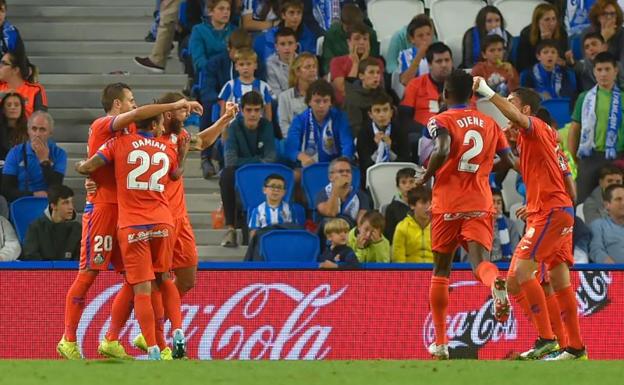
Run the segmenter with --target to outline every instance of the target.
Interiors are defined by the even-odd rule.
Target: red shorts
[[[188,215],[175,219],[175,242],[173,250],[173,254],[172,269],[176,269],[197,266],[198,262],[198,256],[194,233]]]
[[[548,276],[547,272],[561,263],[566,263],[570,266],[574,265],[573,248],[573,237],[574,215],[571,208],[552,209],[545,213],[537,213],[530,215],[527,221],[526,231],[523,237],[516,247],[509,270],[511,275],[515,274],[516,259],[533,260],[538,263],[537,278],[542,282],[548,282]]]
[[[123,266],[117,238],[117,230],[118,208],[117,204],[111,204],[101,203],[95,204],[87,203],[82,219],[82,229],[80,263],[80,269],[101,270],[108,270],[111,263],[116,271],[123,271]]]
[[[474,212],[476,213],[433,214],[431,226],[432,250],[439,253],[454,253],[459,244],[467,250],[467,242],[472,241],[479,243],[489,251],[492,247],[493,237],[493,220],[492,213],[486,212]]]
[[[171,258],[174,240],[174,231],[173,227],[167,224],[152,224],[154,225],[136,226],[118,229],[119,244],[123,258],[127,283],[132,285],[143,282],[150,281],[155,279],[155,273],[162,273],[170,270],[171,264]]]

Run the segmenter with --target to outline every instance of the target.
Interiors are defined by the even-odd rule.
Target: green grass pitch
[[[396,384],[467,385],[478,384],[495,385],[519,384],[523,385],[538,384],[601,384],[624,384],[624,361],[521,362],[517,361],[477,361],[473,360],[435,361],[216,361],[130,362],[95,360],[78,362],[56,361],[0,360],[0,385],[69,385],[80,384],[97,385],[101,384],[112,385],[170,384],[175,385],[198,384],[236,384],[275,385],[282,384],[297,385],[302,384],[343,385]]]

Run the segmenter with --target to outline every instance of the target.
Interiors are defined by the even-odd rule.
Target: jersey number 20
[[[470,163],[470,161],[481,153],[483,149],[483,139],[481,135],[478,131],[474,130],[469,130],[464,134],[463,145],[469,145],[472,143],[473,146],[464,153],[461,158],[458,166],[458,170],[465,172],[476,173],[479,168],[479,164]]]
[[[136,164],[138,161],[140,165],[128,173],[127,178],[127,188],[135,190],[149,190],[159,192],[164,192],[164,185],[159,183],[159,180],[169,171],[169,158],[164,152],[155,152],[152,157],[146,152],[142,150],[132,150],[128,156],[128,164]],[[137,179],[149,170],[150,165],[159,165],[162,164],[162,167],[151,175],[148,182],[138,181]]]

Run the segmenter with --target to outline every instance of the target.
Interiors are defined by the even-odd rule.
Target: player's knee
[[[196,277],[192,276],[190,277],[186,277],[183,279],[179,279],[177,276],[175,283],[181,293],[185,293],[189,291],[195,287],[195,278]]]
[[[151,281],[145,281],[133,285],[133,290],[135,295],[140,294],[151,295],[152,288],[151,285]]]

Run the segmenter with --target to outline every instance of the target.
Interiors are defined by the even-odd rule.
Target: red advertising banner
[[[199,271],[196,286],[183,300],[183,321],[190,358],[199,359],[427,359],[426,347],[433,341],[434,332],[428,305],[430,271]],[[55,347],[63,332],[65,294],[76,273],[72,271],[39,270],[35,271],[0,270],[0,340],[13,342],[0,345],[0,358],[57,358]],[[460,271],[452,273],[449,313],[447,322],[452,358],[502,359],[530,347],[536,336],[525,317],[515,309],[506,324],[497,323],[492,314],[492,302],[487,288],[475,281],[470,271]],[[624,271],[582,271],[572,273],[581,316],[582,333],[591,359],[624,359]],[[106,271],[98,277],[87,298],[85,311],[79,325],[78,340],[85,358],[97,358],[97,342],[102,339],[109,325],[111,303],[120,286],[120,276]],[[139,332],[138,322],[132,316],[120,338],[129,353],[139,357],[141,352],[131,347],[131,341]]]

